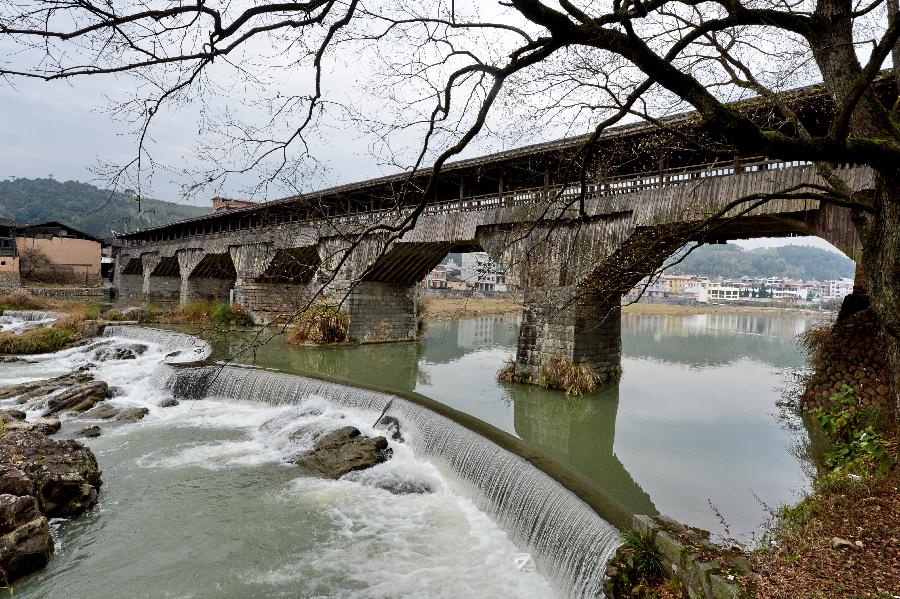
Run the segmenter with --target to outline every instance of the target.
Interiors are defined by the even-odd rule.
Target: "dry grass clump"
[[[347,342],[349,338],[349,316],[335,306],[321,304],[307,309],[297,317],[292,331],[288,338],[288,343],[295,344],[330,344]]]
[[[796,342],[808,357],[809,363],[814,366],[820,362],[823,350],[832,333],[832,324],[828,322],[815,324],[805,331],[796,336]]]
[[[594,392],[598,386],[608,381],[610,377],[601,377],[592,372],[590,368],[582,364],[575,363],[564,356],[556,355],[551,357],[541,369],[536,378],[526,371],[518,371],[515,360],[511,358],[506,361],[497,375],[497,380],[501,382],[516,382],[533,384],[550,389],[563,390],[568,395],[573,396],[586,395]]]
[[[515,359],[511,358],[504,362],[503,366],[497,374],[497,380],[501,382],[512,382],[516,381],[516,363]]]
[[[0,295],[0,310],[44,310],[51,307],[51,303],[47,300],[32,295],[20,289],[16,289]]]
[[[575,363],[563,356],[557,355],[551,357],[541,369],[538,376],[538,384],[547,388],[564,390],[566,394],[575,396],[589,394],[596,390],[599,379],[587,366]]]

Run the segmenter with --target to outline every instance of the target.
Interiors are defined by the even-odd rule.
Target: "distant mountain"
[[[705,245],[695,250],[682,261],[668,271],[674,274],[692,274],[700,276],[735,278],[746,276],[755,278],[762,277],[779,277],[808,280],[823,280],[854,277],[855,263],[843,255],[816,247],[800,245],[790,245],[773,248],[759,248],[751,250],[745,250],[739,246],[731,244],[722,245]]]
[[[123,194],[110,192],[91,185],[74,181],[60,182],[50,178],[34,179],[19,178],[7,181],[0,181],[0,218],[13,219],[20,224],[53,220],[58,221],[100,238],[110,236],[113,231],[120,232],[131,231],[210,213],[212,209],[142,198],[140,214],[135,200]]]

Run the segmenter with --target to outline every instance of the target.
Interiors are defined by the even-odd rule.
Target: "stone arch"
[[[150,268],[146,284],[145,299],[155,303],[172,303],[180,300],[181,282],[180,268],[177,256],[161,257],[155,265]]]
[[[229,253],[207,253],[199,260],[194,268],[184,277],[182,272],[182,284],[181,300],[182,304],[208,300],[229,302],[231,298],[231,293],[234,288],[237,275],[234,264]]]

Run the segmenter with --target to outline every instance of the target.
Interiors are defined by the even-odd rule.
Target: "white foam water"
[[[85,347],[0,365],[0,385],[60,374],[84,367],[116,389],[117,396],[107,401],[119,407],[147,406],[149,414],[137,424],[100,423],[104,435],[92,443],[107,477],[120,477],[135,485],[144,477],[164,479],[167,488],[187,502],[183,507],[155,494],[150,510],[127,518],[161,519],[144,530],[141,549],[127,533],[103,540],[103,535],[135,526],[115,519],[119,511],[139,510],[140,498],[116,495],[117,479],[109,480],[101,493],[99,522],[64,542],[43,578],[30,579],[23,587],[25,594],[102,596],[102,576],[72,574],[82,568],[112,567],[131,584],[146,576],[153,579],[154,593],[134,596],[253,597],[599,597],[606,563],[617,545],[617,531],[568,491],[523,460],[461,426],[408,401],[381,394],[263,370],[230,366],[176,367],[170,363],[208,356],[210,346],[188,335],[136,327],[108,327],[103,338]],[[393,455],[389,461],[334,481],[302,476],[289,459],[312,447],[316,433],[351,424],[367,435],[386,434],[372,424],[389,399],[394,400],[389,415],[399,418],[404,442],[389,440]],[[188,539],[209,535],[206,547],[244,545],[262,530],[268,530],[277,546],[258,545],[238,551],[226,572],[192,551],[181,562],[165,562],[165,554],[192,546]],[[103,348],[143,348],[134,359],[98,359]],[[534,555],[538,570],[516,568],[523,551]],[[130,552],[139,550],[153,556],[141,569]],[[158,405],[171,397],[174,388],[182,397],[178,406],[163,408]],[[154,560],[163,560],[169,574],[161,578],[153,574]],[[69,416],[62,433],[83,425],[83,417]],[[177,550],[167,547],[177,535],[187,535]],[[216,510],[208,517],[202,497]]]
[[[4,310],[0,316],[0,332],[5,332],[20,333],[35,328],[53,323],[57,320],[57,316],[54,312],[26,310]]]

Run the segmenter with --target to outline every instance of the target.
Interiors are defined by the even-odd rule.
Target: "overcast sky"
[[[135,123],[125,121],[121,112],[111,113],[111,98],[120,98],[131,91],[132,80],[107,77],[90,77],[70,82],[46,82],[19,79],[0,83],[0,166],[0,179],[14,176],[31,178],[51,176],[58,180],[77,180],[105,187],[106,180],[96,172],[103,164],[128,162],[136,153]],[[167,201],[207,205],[212,194],[243,198],[244,181],[239,178],[227,182],[216,194],[208,191],[187,199],[181,195],[183,185],[190,182],[183,171],[190,171],[197,159],[197,142],[207,134],[196,106],[185,104],[159,113],[149,143],[156,166],[151,180],[145,182],[144,195]],[[312,152],[320,166],[315,176],[298,183],[305,191],[341,183],[362,180],[396,171],[386,156],[378,156],[377,143],[346,119],[334,118],[323,125],[318,136],[310,140]],[[327,91],[338,100],[352,94],[354,102],[360,102],[361,92],[356,85],[363,72],[372,73],[371,65],[363,65],[352,56],[342,56],[331,69],[326,80]],[[517,136],[516,130],[507,133],[506,146],[495,137],[487,141],[477,140],[465,154],[471,156],[506,147],[583,132],[545,125],[537,131],[538,140],[525,134],[520,141],[508,142]],[[253,113],[253,89],[248,90],[224,67],[217,65],[212,78],[229,91],[240,90],[239,99],[229,98],[220,105],[221,110]],[[837,251],[823,239],[803,238],[749,240],[739,244],[748,248],[793,244],[811,245]],[[275,88],[280,93],[308,94],[308,76],[300,72],[281,80]],[[288,195],[285,189],[273,189],[262,200]],[[377,109],[379,99],[362,96],[362,103]],[[475,3],[480,10],[491,3]],[[266,48],[252,48],[254,52],[265,52]]]

